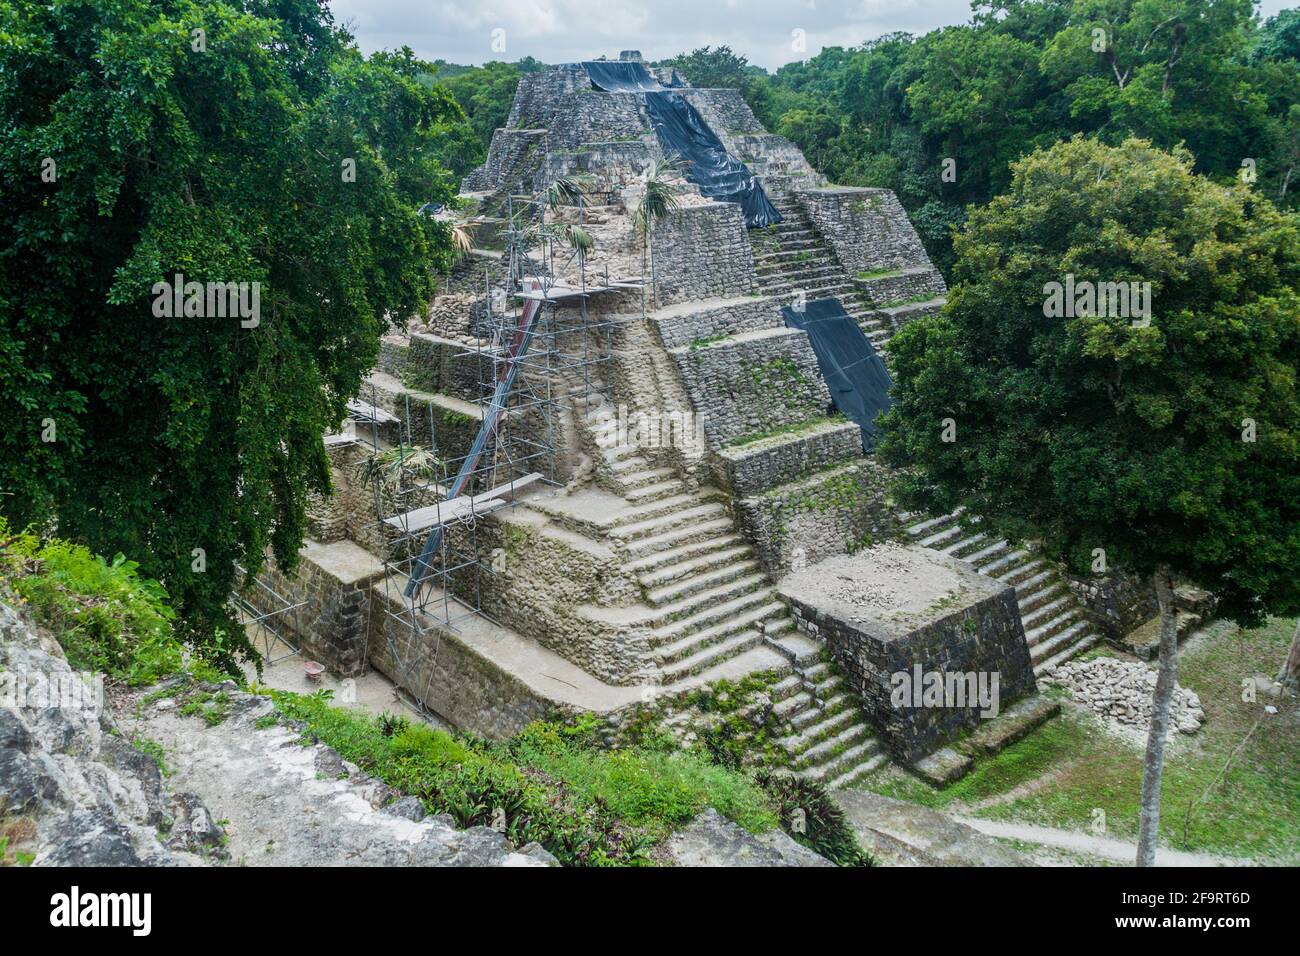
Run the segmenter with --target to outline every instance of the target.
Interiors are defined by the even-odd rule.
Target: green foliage
[[[396,485],[412,479],[435,480],[445,475],[446,465],[432,449],[420,446],[409,446],[403,444],[379,451],[365,458],[362,464],[362,477],[368,483],[377,479],[387,485]]]
[[[225,691],[197,688],[188,690],[178,696],[180,706],[177,712],[182,716],[197,716],[210,726],[216,726],[224,722],[230,713],[231,699]]]
[[[945,312],[909,323],[891,342],[895,406],[885,417],[886,436],[878,448],[892,463],[915,469],[899,485],[904,504],[949,510],[960,505],[1012,539],[1037,539],[1083,574],[1089,572],[1094,548],[1104,548],[1108,565],[1147,574],[1162,564],[1217,594],[1222,612],[1244,622],[1300,608],[1300,341],[1300,225],[1244,186],[1228,189],[1194,174],[1187,153],[1164,153],[1137,139],[1115,148],[1077,137],[1017,162],[1009,191],[975,212],[956,242],[958,279]],[[1047,282],[1063,282],[1066,273],[1089,282],[1151,282],[1152,316],[1149,327],[1115,315],[1046,316]],[[956,421],[956,442],[942,441],[943,420]],[[1242,440],[1249,422],[1256,440]]]
[[[830,796],[825,786],[817,781],[791,775],[760,771],[755,776],[756,783],[771,795],[777,807],[782,828],[796,841],[841,866],[875,866],[873,859],[861,849],[843,812]]]
[[[1295,619],[1273,619],[1257,630],[1241,630],[1226,623],[1186,646],[1180,658],[1179,684],[1196,692],[1205,706],[1207,719],[1194,738],[1180,735],[1167,757],[1162,782],[1161,836],[1163,845],[1191,851],[1208,851],[1290,866],[1300,860],[1300,841],[1294,823],[1300,813],[1300,789],[1294,785],[1300,770],[1300,743],[1286,714],[1269,716],[1262,708],[1278,702],[1261,695],[1253,704],[1241,700],[1241,674],[1269,673],[1286,652],[1296,625]],[[939,790],[896,768],[870,777],[870,788],[886,795],[959,814],[1074,830],[1088,829],[1094,807],[1105,810],[1108,835],[1129,841],[1137,833],[1143,765],[1141,748],[1120,742],[1099,718],[1084,709],[1068,705],[1064,713],[998,753],[978,760],[969,775]]]
[[[758,831],[776,825],[765,796],[745,777],[712,765],[697,755],[636,747],[610,752],[596,747],[594,723],[589,719],[571,727],[537,722],[510,740],[497,743],[462,734],[454,735],[386,715],[376,719],[332,706],[324,699],[272,692],[278,709],[287,718],[305,722],[306,732],[335,748],[345,757],[404,792],[419,796],[431,813],[450,813],[460,826],[493,825],[500,809],[505,812],[505,835],[518,846],[536,840],[567,865],[637,865],[647,863],[650,846],[709,805],[742,824]]]
[[[183,669],[181,646],[173,633],[174,613],[159,582],[142,576],[137,563],[118,555],[110,562],[81,546],[57,538],[43,543],[33,534],[12,535],[6,520],[0,516],[0,542],[9,542],[0,553],[0,578],[29,606],[37,622],[52,631],[74,669],[99,671],[132,685],[149,684]]]
[[[375,360],[384,323],[421,311],[432,291],[431,268],[451,254],[446,228],[417,212],[421,203],[450,199],[455,185],[437,160],[440,131],[463,116],[449,93],[419,81],[430,68],[405,51],[364,58],[317,0],[234,5],[212,0],[77,2],[53,5],[0,3],[0,111],[6,132],[0,146],[0,419],[0,508],[19,525],[48,526],[102,554],[131,553],[170,593],[184,638],[218,653],[233,674],[236,652],[253,653],[227,606],[238,565],[256,573],[269,546],[281,568],[292,569],[303,533],[308,494],[329,491],[328,467],[322,444]],[[246,329],[236,318],[156,317],[154,286],[178,273],[188,282],[260,282],[260,324]],[[205,51],[193,50],[195,24],[206,30]],[[46,158],[56,162],[57,180],[42,179]],[[205,570],[193,570],[195,548],[205,552]],[[355,161],[355,181],[348,181],[344,160]]]
[[[633,212],[632,223],[645,241],[656,224],[664,219],[680,206],[679,189],[683,179],[684,161],[676,155],[656,159],[648,170],[642,197]]]
[[[656,839],[687,823],[709,805],[751,831],[770,829],[776,822],[761,792],[744,776],[688,753],[635,749],[604,751],[568,734],[555,725],[533,724],[510,742],[510,753],[522,765],[542,771],[593,802],[606,806],[621,821],[644,830]]]
[[[1300,174],[1300,119],[1290,115],[1300,98],[1300,15],[1287,9],[1257,28],[1250,0],[997,0],[977,6],[971,22],[916,36],[892,33],[852,49],[828,47],[805,61],[789,63],[770,77],[724,48],[699,50],[672,60],[696,84],[738,88],[767,127],[795,141],[813,165],[836,183],[893,188],[909,212],[934,262],[947,274],[952,267],[951,228],[962,222],[966,205],[985,203],[1008,186],[1011,161],[1080,132],[1114,145],[1136,135],[1167,149],[1183,144],[1196,156],[1197,171],[1225,182],[1239,175],[1245,158],[1255,161],[1260,191],[1280,204],[1295,206]],[[955,160],[955,178],[943,179],[945,159]],[[1105,49],[1094,50],[1094,29],[1103,29]]]
[[[166,759],[166,752],[163,746],[156,741],[145,737],[137,737],[132,740],[132,745],[138,750],[150,757],[158,767],[164,778],[170,774]]]

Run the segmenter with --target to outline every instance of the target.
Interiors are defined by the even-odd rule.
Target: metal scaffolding
[[[485,554],[480,522],[494,512],[513,506],[523,491],[561,484],[556,471],[564,409],[585,416],[606,386],[602,367],[611,359],[613,330],[630,316],[595,314],[587,308],[593,296],[642,289],[642,281],[613,281],[588,269],[583,249],[561,249],[562,237],[545,225],[547,202],[538,196],[507,196],[503,288],[496,289],[485,269],[483,309],[472,321],[473,343],[457,347],[451,358],[477,369],[479,434],[468,453],[450,456],[440,447],[432,402],[424,402],[428,423],[415,428],[422,415],[412,413],[410,393],[404,393],[399,414],[382,410],[373,384],[368,401],[354,402],[349,411],[369,430],[370,461],[385,459],[388,468],[370,468],[378,552],[385,564],[383,604],[385,643],[396,672],[389,676],[422,707],[433,676],[443,633],[460,631],[467,618],[494,619],[483,609],[483,577],[496,572],[499,555]],[[578,285],[556,282],[555,275],[578,265]]]
[[[298,647],[289,640],[280,619],[306,605],[306,602],[292,602],[271,585],[263,575],[255,576],[250,582],[243,567],[236,565],[236,569],[244,584],[230,593],[230,601],[253,646],[259,653],[266,664],[273,665],[299,653]]]

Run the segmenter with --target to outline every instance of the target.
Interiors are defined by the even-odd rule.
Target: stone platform
[[[911,764],[980,726],[1009,703],[1035,691],[1036,687],[1014,588],[981,575],[965,563],[925,548],[887,544],[849,555],[836,556],[784,577],[777,590],[794,611],[798,628],[823,641],[894,755]]]

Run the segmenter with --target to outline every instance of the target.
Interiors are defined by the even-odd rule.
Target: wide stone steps
[[[810,751],[817,745],[847,731],[856,730],[855,737],[865,735],[866,728],[861,725],[860,716],[851,710],[842,709],[831,714],[826,714],[821,721],[808,721],[802,731],[778,739],[777,743],[793,756],[798,757]]]
[[[638,469],[625,471],[616,476],[620,485],[629,492],[638,490],[648,486],[661,484],[666,481],[676,479],[676,472],[669,467],[651,468],[643,466]]]
[[[674,582],[686,580],[693,580],[702,573],[738,562],[743,562],[751,558],[753,553],[751,548],[737,537],[733,536],[736,546],[711,550],[703,554],[690,557],[672,564],[663,565],[651,571],[637,574],[642,586],[652,589],[662,588]]]
[[[702,632],[658,649],[654,653],[654,658],[661,667],[665,681],[672,682],[714,666],[718,663],[763,644],[763,632],[756,627],[722,632]],[[765,624],[766,628],[786,626],[792,628],[793,621],[784,624],[779,619]]]
[[[889,762],[889,756],[882,748],[877,740],[873,738],[841,754],[827,769],[821,778],[828,790],[844,789],[857,783],[873,771]],[[826,773],[835,773],[834,778],[826,779]]]
[[[667,510],[645,519],[630,523],[616,525],[609,528],[610,536],[622,542],[629,543],[663,534],[667,532],[677,530],[683,526],[691,526],[701,521],[722,517],[728,513],[722,504],[715,502],[705,502],[674,510]]]
[[[755,564],[750,573],[698,591],[677,599],[650,605],[649,612],[643,615],[640,622],[657,629],[682,621],[693,621],[709,624],[717,620],[719,608],[737,601],[757,603],[768,598],[771,593],[770,584]]]
[[[980,532],[968,532],[961,528],[957,513],[916,522],[908,528],[908,536],[918,544],[967,561],[983,574],[1015,587],[1021,619],[1035,672],[1040,673],[1048,666],[1067,660],[1094,645],[1098,640],[1077,600],[1064,584],[1055,570],[1031,553]]]
[[[729,518],[711,523],[716,533],[702,539],[655,551],[625,563],[622,568],[630,573],[648,576],[662,570],[682,565],[716,552],[725,551],[737,546],[744,546],[748,551],[748,545],[739,535],[732,533],[732,523]],[[665,582],[658,579],[656,586]]]
[[[1058,595],[1066,594],[1067,589],[1060,581],[1046,580],[1036,586],[1028,589],[1021,586],[1017,586],[1017,592],[1021,614],[1027,619],[1029,615],[1033,614],[1045,605],[1055,600]]]
[[[793,731],[802,732],[828,717],[833,716],[856,705],[852,695],[843,692],[835,693],[819,704],[814,697],[805,690],[801,698],[795,698],[802,703],[799,708],[788,708],[788,721]]]
[[[836,263],[832,253],[822,247],[813,252],[791,249],[778,249],[774,251],[754,254],[755,265],[759,268],[795,263],[804,264],[808,262],[815,262]]]
[[[696,638],[701,643],[710,643],[735,632],[751,628],[757,631],[759,622],[766,624],[788,617],[788,610],[782,602],[775,600],[770,590],[753,590],[697,615],[674,620],[652,630],[650,634],[650,646],[657,648],[675,644],[689,638]]]
[[[786,733],[776,740],[797,775],[822,781],[832,788],[850,785],[888,761],[860,708],[855,695],[847,690],[828,662],[818,660],[796,670],[771,688],[774,716],[786,727]]]
[[[710,517],[695,516],[689,523],[669,527],[658,533],[626,541],[626,551],[630,560],[637,560],[695,545],[705,545],[721,533],[730,533],[734,531],[734,523],[729,514],[722,510]]]
[[[749,558],[730,562],[720,567],[697,573],[693,575],[657,588],[646,590],[647,602],[654,606],[674,605],[704,591],[753,574],[759,569],[758,561]]]
[[[832,262],[823,260],[793,258],[788,261],[766,267],[760,266],[757,270],[756,277],[760,286],[775,286],[803,280],[807,282],[828,278],[841,278],[838,265]]]
[[[652,484],[643,484],[624,490],[623,495],[630,503],[637,504],[659,501],[685,494],[687,490],[681,480],[674,477]]]

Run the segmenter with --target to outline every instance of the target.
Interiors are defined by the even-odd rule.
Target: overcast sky
[[[616,56],[621,49],[639,49],[649,59],[658,59],[704,46],[725,44],[755,63],[770,69],[814,55],[824,46],[851,46],[892,31],[926,32],[940,26],[965,22],[970,18],[970,0],[329,0],[338,22],[350,25],[364,51],[410,45],[421,58],[477,64],[491,60],[514,60],[530,55],[546,63],[570,62],[605,55]],[[1267,17],[1297,0],[1264,0],[1260,8]],[[802,31],[802,51],[794,31]]]

